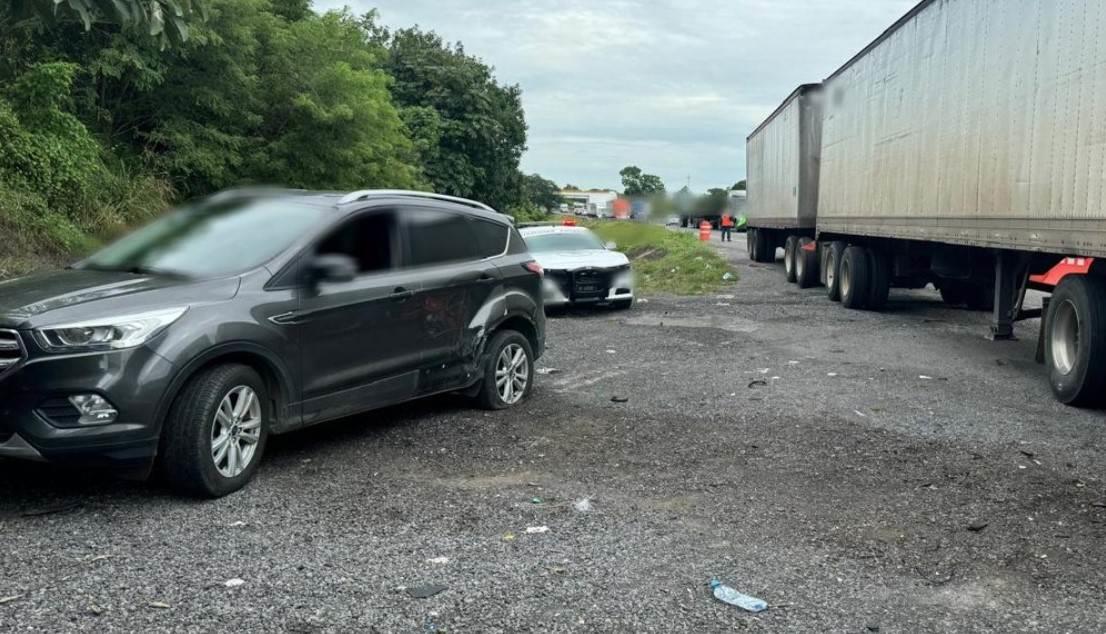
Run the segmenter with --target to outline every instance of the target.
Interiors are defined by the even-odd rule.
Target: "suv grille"
[[[21,362],[24,357],[24,350],[19,336],[15,331],[5,330],[0,330],[0,378]]]

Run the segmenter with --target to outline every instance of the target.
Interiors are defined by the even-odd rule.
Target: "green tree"
[[[639,167],[635,166],[628,166],[619,171],[624,189],[624,194],[628,196],[643,196],[661,193],[665,192],[665,186],[661,178],[655,175],[643,173]]]
[[[526,142],[526,125],[521,103],[521,91],[518,86],[502,86],[495,80],[491,68],[480,60],[465,53],[463,46],[446,44],[438,34],[413,28],[390,32],[377,25],[375,13],[364,17],[364,29],[388,49],[384,67],[394,79],[391,92],[400,109],[427,108],[436,112],[436,120],[423,110],[416,118],[423,126],[417,127],[415,142],[424,176],[435,191],[477,199],[499,208],[507,208],[522,198],[521,176],[518,167]],[[435,147],[427,141],[435,136],[438,140]],[[405,115],[405,120],[411,121],[413,115]]]
[[[552,181],[548,180],[537,174],[522,176],[522,187],[524,200],[543,209],[550,209],[557,208],[562,201],[559,195],[559,187]]]
[[[40,29],[54,26],[67,21],[79,21],[87,31],[95,24],[104,23],[131,27],[156,39],[162,47],[172,43],[180,43],[188,38],[190,22],[202,15],[204,6],[200,0],[9,0],[10,18]]]
[[[731,188],[731,190],[742,190],[740,191],[746,190],[747,184],[746,180],[743,179],[734,184]]]

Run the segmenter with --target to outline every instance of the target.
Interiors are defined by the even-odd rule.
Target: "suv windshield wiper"
[[[179,278],[188,278],[189,276],[183,272],[142,265],[131,265],[109,266],[90,264],[85,264],[80,266],[70,267],[79,269],[112,272],[124,272],[139,275],[149,275]]]

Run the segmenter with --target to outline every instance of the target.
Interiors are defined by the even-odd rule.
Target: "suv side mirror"
[[[349,282],[356,278],[358,271],[358,263],[351,257],[340,254],[325,254],[316,256],[312,261],[309,270],[309,277],[312,283],[325,282]]]
[[[605,243],[605,248],[608,250],[612,250],[612,251],[617,249],[617,245],[614,241],[610,241]]]

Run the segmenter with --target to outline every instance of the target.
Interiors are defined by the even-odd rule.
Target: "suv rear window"
[[[471,227],[475,235],[479,249],[483,258],[495,257],[503,254],[506,249],[509,229],[506,225],[474,218],[470,219]]]
[[[471,217],[465,214],[428,209],[404,209],[402,214],[407,230],[409,249],[410,266],[419,266],[478,260],[504,254],[510,229],[506,225]]]

